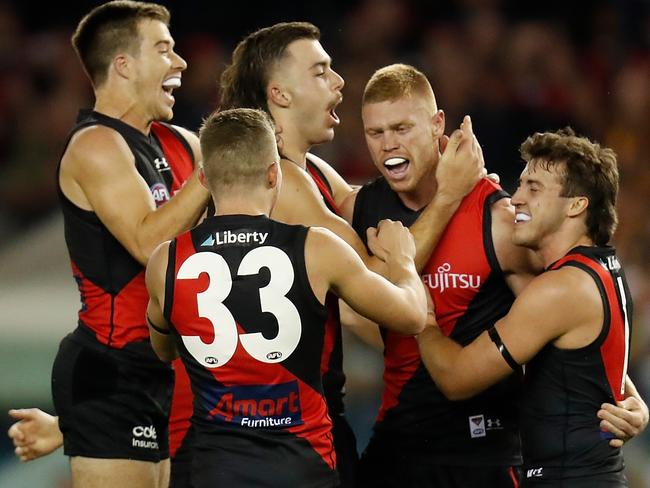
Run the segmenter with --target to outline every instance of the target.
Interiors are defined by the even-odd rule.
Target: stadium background
[[[446,113],[448,130],[458,125],[464,113],[470,113],[490,171],[500,173],[505,189],[512,190],[520,169],[517,148],[528,133],[572,125],[578,132],[608,144],[617,151],[622,178],[619,205],[620,224],[614,241],[624,262],[635,299],[635,325],[630,373],[647,401],[650,397],[650,149],[650,0],[519,2],[515,0],[461,0],[446,2],[418,0],[334,0],[301,4],[287,1],[207,2],[188,0],[162,2],[172,11],[172,31],[179,52],[190,64],[177,93],[174,122],[192,129],[217,105],[219,76],[236,42],[252,30],[283,20],[308,20],[321,27],[323,45],[332,57],[334,68],[345,78],[344,101],[338,111],[342,121],[334,142],[315,149],[352,182],[362,183],[376,174],[365,149],[360,118],[360,98],[365,83],[375,69],[394,62],[411,63],[429,75],[440,106]],[[39,8],[34,2],[0,0],[0,411],[22,406],[39,406],[52,412],[49,387],[50,367],[60,338],[74,327],[78,299],[69,270],[56,198],[54,172],[62,146],[79,107],[92,105],[92,93],[68,41],[77,19],[99,2],[62,2]],[[346,337],[346,363],[349,413],[363,448],[377,407],[381,377],[381,356],[350,337]],[[0,435],[0,487],[68,487],[66,462],[61,453],[23,467],[14,459],[8,438]],[[631,487],[650,487],[650,434],[625,446]],[[2,413],[0,429],[5,432],[11,421]]]

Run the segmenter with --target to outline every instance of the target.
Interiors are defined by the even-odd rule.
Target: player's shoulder
[[[329,163],[322,158],[310,152],[306,153],[306,159],[319,169],[322,172],[326,173],[331,171],[335,171]]]
[[[194,142],[198,143],[199,141],[198,135],[195,132],[180,126],[170,124],[170,128],[171,127],[182,137],[189,143],[193,143]]]
[[[307,236],[311,241],[319,243],[323,243],[330,242],[334,240],[340,239],[335,233],[324,227],[318,226],[308,226],[307,229]]]
[[[486,177],[481,177],[469,194],[468,197],[479,198],[487,198],[492,197],[497,201],[504,198],[509,197],[508,193],[504,191],[500,184]]]
[[[473,209],[481,211],[487,203],[492,209],[507,211],[510,199],[508,193],[503,190],[499,184],[483,176],[476,184],[468,194],[462,199],[461,207],[465,209]]]
[[[590,302],[599,297],[598,291],[594,284],[594,280],[582,270],[573,266],[564,266],[559,268],[546,271],[532,280],[523,292],[530,300],[535,302],[543,309],[547,307],[555,309],[578,307]]]
[[[123,136],[114,128],[100,124],[95,124],[79,129],[72,137],[70,141],[69,147],[84,149],[85,148],[93,147],[100,149],[105,146],[125,146],[126,142]]]
[[[78,163],[87,166],[91,166],[95,164],[110,164],[111,161],[117,162],[124,161],[131,162],[135,159],[124,137],[116,130],[110,127],[98,124],[89,126],[81,129],[73,135],[66,149],[62,160],[62,164],[74,164]]]
[[[316,249],[321,253],[328,252],[340,252],[340,248],[345,245],[346,247],[345,241],[329,229],[319,226],[311,226],[307,228],[307,236],[306,241],[309,248]]]

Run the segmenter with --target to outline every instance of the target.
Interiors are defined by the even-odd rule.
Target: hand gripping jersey
[[[585,476],[595,477],[623,471],[623,459],[620,449],[611,448],[607,442],[614,436],[600,430],[597,412],[603,402],[613,403],[623,399],[631,332],[632,302],[623,271],[612,247],[577,247],[548,268],[554,270],[566,266],[574,266],[588,273],[597,284],[603,302],[604,320],[601,333],[590,345],[577,349],[560,349],[549,343],[526,365],[521,425],[525,467],[524,474],[529,481],[578,478]]]
[[[454,402],[448,400],[438,389],[423,365],[415,339],[382,329],[384,344],[384,389],[381,406],[370,443],[392,452],[407,451],[418,459],[441,465],[490,466],[508,466],[522,463],[517,425],[518,379],[511,377],[469,400]],[[484,178],[465,198],[449,223],[439,243],[422,273],[422,278],[434,301],[438,323],[444,333],[463,345],[470,342],[506,314],[514,299],[506,284],[494,251],[491,229],[491,205],[507,195],[495,184]],[[366,229],[387,217],[411,225],[421,213],[407,208],[382,177],[361,189],[356,199],[353,226],[365,241]]]
[[[92,330],[98,341],[114,348],[121,348],[131,342],[148,341],[149,334],[145,319],[148,297],[144,280],[144,267],[136,261],[103,224],[94,212],[81,209],[68,200],[59,188],[59,194],[64,218],[65,236],[74,277],[78,285],[81,297],[81,308],[79,312],[79,324]],[[78,131],[90,126],[101,125],[112,128],[122,136],[134,155],[136,169],[146,182],[157,205],[162,205],[177,191],[193,171],[193,156],[188,144],[178,132],[167,124],[153,122],[149,136],[118,120],[93,111],[81,110],[68,140]]]
[[[166,278],[165,315],[172,327],[179,353],[189,375],[194,395],[193,427],[195,452],[203,452],[206,457],[198,463],[211,472],[210,479],[228,486],[330,486],[334,483],[336,463],[331,434],[331,423],[323,393],[320,365],[325,339],[326,309],[312,293],[304,262],[306,227],[281,224],[265,216],[215,216],[171,242]]]

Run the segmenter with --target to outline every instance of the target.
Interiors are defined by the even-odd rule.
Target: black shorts
[[[148,342],[132,343],[121,349],[114,349],[97,342],[89,329],[81,326],[62,340],[53,366],[52,377],[52,390],[55,409],[59,417],[59,425],[64,437],[64,453],[69,456],[78,456],[107,459],[130,459],[155,462],[169,458],[168,420],[173,382],[173,371],[169,366],[159,361]]]
[[[361,488],[399,488],[407,486],[422,488],[456,488],[479,487],[502,488],[514,488],[519,487],[521,468],[517,466],[461,466],[433,464],[431,459],[402,452],[401,455],[387,455],[375,451],[371,448],[366,450],[361,457],[359,468],[359,474],[357,486]]]

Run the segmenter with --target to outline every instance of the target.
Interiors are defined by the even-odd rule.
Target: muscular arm
[[[199,182],[196,172],[188,180],[181,190],[168,202],[157,208],[147,185],[136,169],[133,155],[122,137],[114,130],[101,126],[93,126],[79,132],[72,139],[61,162],[60,183],[63,192],[73,203],[83,209],[93,211],[109,230],[137,261],[145,265],[154,248],[161,242],[171,238],[195,224],[207,204],[208,192]],[[185,130],[183,134],[188,140],[193,150],[197,150],[196,137]]]
[[[507,316],[500,320],[495,326],[503,342],[517,364],[525,364],[549,342],[553,342],[560,347],[580,347],[594,340],[599,333],[603,318],[602,304],[596,284],[581,270],[565,268],[545,273],[532,281],[517,298]],[[482,391],[510,374],[513,371],[485,331],[469,345],[463,347],[447,337],[436,327],[428,327],[417,337],[423,361],[434,381],[449,399],[456,400],[468,398]]]
[[[150,296],[147,308],[147,319],[152,347],[160,359],[165,362],[169,362],[177,358],[178,354],[174,340],[170,334],[169,325],[163,314],[165,285],[169,248],[169,242],[164,242],[154,250],[147,266],[146,275],[146,283],[148,292]]]
[[[328,290],[332,290],[357,312],[378,323],[386,324],[394,330],[407,334],[415,334],[422,330],[426,315],[426,293],[410,256],[399,253],[389,254],[387,258],[388,273],[393,283],[379,275],[368,270],[353,250],[343,241],[331,232],[321,228],[314,228],[309,231],[306,243],[305,260],[312,289],[322,303]],[[406,237],[411,238],[406,231]]]

